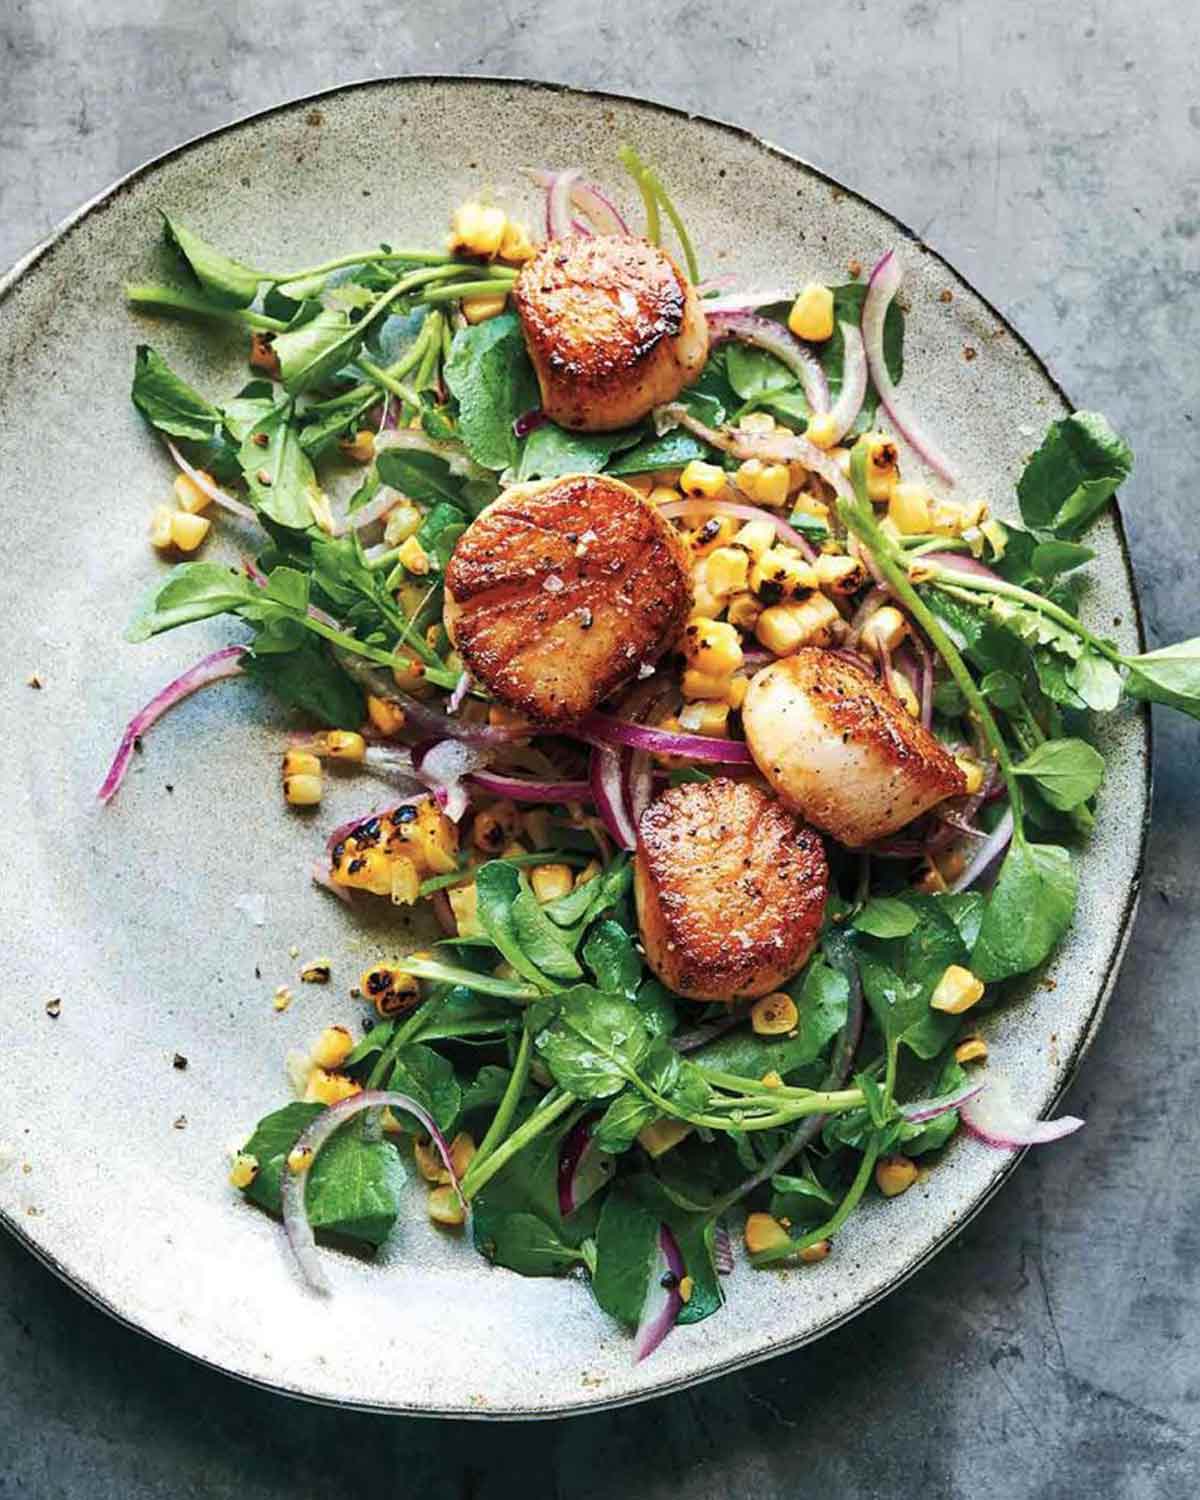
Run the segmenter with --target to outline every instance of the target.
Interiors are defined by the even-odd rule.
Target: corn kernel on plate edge
[[[1019,1159],[960,1138],[934,1173],[903,1196],[859,1211],[826,1261],[779,1274],[736,1269],[725,1314],[703,1328],[682,1328],[642,1366],[578,1282],[529,1281],[490,1266],[430,1224],[414,1190],[393,1239],[374,1265],[330,1253],[338,1321],[300,1285],[278,1226],[238,1200],[226,1184],[227,1150],[279,1096],[284,1055],[331,1024],[359,1025],[348,988],[372,959],[419,945],[428,934],[365,908],[350,915],[306,883],[312,849],[335,820],[362,807],[362,783],[338,782],[318,815],[279,812],[276,778],[284,721],[243,681],[212,688],[162,724],[115,806],[101,810],[92,797],[122,723],[180,664],[233,638],[216,622],[133,649],[120,641],[132,603],[161,566],[146,555],[144,517],[172,483],[170,465],[126,399],[134,345],[148,337],[203,389],[226,389],[242,371],[239,346],[130,316],[120,284],[165,268],[156,212],[161,205],[249,260],[306,259],[406,231],[433,242],[451,204],[486,186],[533,218],[537,193],[520,174],[531,154],[618,185],[615,151],[627,139],[657,162],[684,211],[709,272],[735,270],[740,284],[844,280],[846,265],[899,245],[909,306],[906,386],[964,464],[963,495],[983,495],[1004,515],[1023,459],[1069,403],[1034,354],[991,307],[889,215],[792,157],[733,127],[643,102],[510,80],[433,78],[374,80],[290,103],[204,136],[139,169],[80,210],[0,281],[0,353],[11,376],[0,396],[0,461],[15,505],[0,546],[8,572],[9,671],[0,692],[12,752],[9,809],[0,836],[14,878],[3,998],[9,1040],[0,1062],[0,1220],[59,1275],[119,1320],[230,1374],[307,1399],[404,1413],[529,1419],[598,1409],[676,1389],[813,1340],[877,1300],[927,1261],[999,1187]],[[1026,998],[987,1020],[986,1038],[1026,1107],[1045,1114],[1065,1090],[1101,1017],[1136,910],[1149,805],[1149,720],[1141,709],[1100,726],[1108,770],[1097,831],[1081,862],[1080,906],[1073,930]],[[1141,642],[1140,618],[1119,513],[1089,536],[1098,553],[1086,616],[1128,648]],[[295,946],[332,957],[330,985],[299,986]],[[239,528],[220,521],[207,555],[236,557]],[[246,890],[264,894],[266,923],[256,927],[234,903]],[[51,1108],[27,1109],[30,1078],[50,1092]],[[281,983],[301,992],[284,1013],[271,1004]],[[756,223],[748,244],[729,240],[729,224]]]

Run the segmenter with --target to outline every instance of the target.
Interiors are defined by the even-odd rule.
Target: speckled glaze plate
[[[489,1265],[430,1226],[415,1191],[386,1250],[373,1265],[328,1252],[336,1303],[316,1302],[299,1283],[278,1225],[242,1202],[225,1184],[225,1149],[286,1096],[283,1055],[332,1021],[361,1024],[348,988],[366,959],[413,942],[390,911],[353,915],[309,885],[306,872],[325,832],[364,802],[363,784],[336,780],[314,823],[283,815],[276,782],[282,718],[248,682],[208,688],[157,727],[118,801],[101,810],[93,794],[125,719],[170,676],[234,634],[212,621],[135,647],[121,640],[134,601],[162,568],[145,543],[148,509],[168,494],[171,466],[127,400],[135,344],[149,339],[203,390],[220,394],[247,378],[241,345],[126,311],[121,283],[176,272],[160,243],[160,206],[251,264],[306,263],[380,241],[438,243],[451,205],[484,186],[537,221],[534,193],[518,169],[529,164],[580,165],[636,207],[613,154],[628,139],[658,166],[690,225],[707,272],[736,271],[741,285],[844,279],[847,265],[900,245],[910,317],[904,383],[965,471],[964,489],[1006,513],[1024,456],[1068,403],[1034,354],[983,299],[888,214],[748,133],[653,105],[511,81],[422,78],[364,83],[257,115],[161,157],[91,202],[0,282],[0,464],[6,504],[1,540],[6,668],[0,685],[9,772],[0,839],[6,869],[0,1098],[0,1219],[55,1271],[116,1317],[191,1356],[248,1380],[323,1402],[409,1413],[521,1419],[582,1411],[665,1393],[812,1340],[871,1304],[930,1259],[1007,1178],[1015,1159],[963,1139],[914,1191],[856,1213],[826,1263],[779,1275],[736,1270],[724,1314],[674,1335],[643,1365],[579,1281],[527,1280]],[[1102,726],[1109,769],[1098,827],[1082,860],[1078,919],[1046,975],[986,1026],[994,1057],[1027,1107],[1045,1113],[1059,1099],[1097,1025],[1130,928],[1139,882],[1148,799],[1148,720],[1129,712]],[[1089,538],[1098,551],[1084,617],[1129,649],[1139,645],[1137,605],[1119,517],[1110,513]],[[302,988],[286,1014],[272,1009],[274,987],[296,977],[295,950],[334,957],[334,985]],[[265,926],[254,927],[234,903],[247,890],[265,893]],[[244,539],[224,520],[207,555],[234,558]]]

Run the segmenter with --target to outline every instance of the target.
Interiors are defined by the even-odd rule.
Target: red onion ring
[[[334,537],[342,537],[349,532],[363,530],[383,519],[402,502],[403,497],[394,490],[386,490],[353,512],[336,519],[329,533]]]
[[[732,1242],[728,1230],[721,1224],[714,1226],[713,1239],[713,1254],[714,1266],[718,1274],[722,1276],[732,1274],[735,1264]]]
[[[748,343],[773,355],[787,367],[800,383],[809,406],[815,412],[827,412],[831,406],[828,385],[824,370],[815,354],[781,325],[751,313],[714,311],[705,307],[710,337],[710,349],[732,338]]]
[[[537,429],[546,424],[549,420],[544,411],[539,408],[532,408],[515,419],[512,425],[514,436],[520,439]]]
[[[576,780],[533,780],[511,776],[493,771],[478,770],[468,775],[467,780],[486,794],[518,802],[535,804],[581,802],[590,801],[592,796],[590,781]]]
[[[563,239],[571,234],[571,208],[572,192],[581,175],[578,169],[569,169],[564,171],[548,174],[546,206],[546,231],[548,239]]]
[[[254,521],[256,512],[249,506],[230,495],[188,462],[174,443],[169,438],[164,438],[166,446],[176,464],[192,481],[209,498],[240,519]]]
[[[333,880],[329,871],[321,861],[316,861],[311,868],[310,876],[313,883],[335,895],[343,904],[352,905],[353,903],[350,891]]]
[[[860,328],[842,321],[839,325],[843,339],[843,369],[841,390],[830,412],[832,421],[834,442],[839,442],[853,426],[859,415],[866,395],[868,382],[868,368],[863,338]]]
[[[658,1232],[657,1251],[634,1340],[634,1360],[640,1362],[652,1354],[674,1327],[684,1304],[679,1288],[686,1273],[686,1266],[678,1244],[668,1225],[661,1223]]]
[[[911,560],[911,566],[919,568],[922,563],[932,563],[946,569],[984,578],[997,582],[1003,582],[999,574],[977,559],[967,554],[951,551],[922,553]]]
[[[592,1137],[594,1118],[580,1120],[568,1133],[560,1148],[557,1175],[557,1193],[560,1213],[565,1217],[575,1211],[611,1181],[614,1169],[613,1155],[597,1149]]]
[[[1009,806],[994,830],[975,854],[965,869],[948,887],[951,892],[956,893],[970,888],[1004,852],[1013,837],[1014,823],[1012,810]]]
[[[789,291],[777,289],[728,294],[714,298],[706,298],[701,306],[706,315],[748,311],[753,311],[760,307],[792,301],[792,295]],[[696,291],[703,296],[704,287],[714,285],[714,281],[696,286]]]
[[[640,725],[594,711],[578,722],[571,731],[578,737],[603,749],[619,748],[625,746],[653,754],[676,755],[707,763],[749,765],[754,763],[745,743],[692,734],[671,732]]]
[[[771,523],[781,539],[802,553],[809,562],[816,562],[817,554],[806,539],[781,517],[764,509],[743,503],[703,499],[683,499],[678,501],[671,501],[658,507],[659,513],[668,519],[682,518],[690,512],[698,512],[704,514],[725,514],[749,521],[765,520]]]
[[[631,851],[637,847],[637,834],[627,807],[622,783],[620,757],[613,749],[597,744],[593,746],[589,762],[589,780],[591,796],[606,830],[620,848]]]
[[[1002,1076],[992,1075],[981,1093],[961,1107],[960,1114],[964,1126],[969,1133],[987,1145],[997,1149],[1018,1149],[1028,1146],[1048,1143],[1062,1138],[1081,1128],[1085,1122],[1079,1117],[1064,1116],[1052,1121],[1042,1121],[1023,1115],[1013,1102],[1009,1084]]]
[[[983,1080],[971,1080],[948,1095],[917,1100],[901,1105],[900,1112],[909,1123],[925,1123],[958,1108],[981,1093],[986,1085]]]

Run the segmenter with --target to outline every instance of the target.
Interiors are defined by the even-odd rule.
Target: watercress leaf
[[[665,1223],[673,1233],[683,1259],[685,1274],[692,1279],[692,1294],[680,1310],[677,1319],[679,1326],[699,1322],[719,1310],[724,1300],[714,1261],[714,1223],[709,1213],[692,1211],[680,1205],[655,1177],[647,1172],[630,1179],[629,1190],[659,1223]]]
[[[317,641],[300,627],[303,639],[287,653],[258,654],[257,647],[243,657],[241,665],[248,676],[264,685],[288,706],[297,708],[309,714],[327,727],[334,728],[363,722],[365,705],[361,689],[341,670]]]
[[[210,440],[220,431],[221,412],[178,376],[155,350],[147,345],[138,345],[130,399],[155,429],[173,436],[204,443]]]
[[[213,301],[225,307],[242,308],[253,302],[260,282],[266,278],[261,273],[217,251],[179,221],[163,214],[166,238],[185,258],[199,282]]]
[[[956,927],[966,950],[972,950],[977,939],[986,899],[982,892],[975,890],[941,894],[936,898],[939,908],[948,915]]]
[[[837,1198],[814,1178],[779,1174],[771,1179],[772,1195],[770,1202],[770,1214],[777,1219],[788,1219],[794,1231],[815,1227],[830,1217],[837,1203]]]
[[[633,875],[632,864],[626,855],[619,855],[594,879],[576,887],[570,894],[550,903],[543,909],[558,925],[571,926],[601,914],[615,905],[629,889]]]
[[[381,480],[418,503],[431,505],[445,501],[458,507],[462,498],[463,480],[452,473],[449,463],[438,455],[411,449],[383,448],[377,453],[376,466]]]
[[[518,452],[512,423],[538,402],[537,384],[515,313],[507,313],[457,331],[444,370],[446,382],[459,404],[459,432],[472,458],[487,469],[502,470],[517,464]]]
[[[583,972],[564,933],[547,916],[530,888],[523,882],[510,908],[512,925],[516,939],[531,963],[538,969],[559,979],[579,979]]]
[[[775,356],[757,347],[734,342],[727,348],[725,363],[727,377],[732,388],[743,401],[755,400],[771,392],[780,392],[795,386],[797,382],[793,373]]]
[[[755,404],[757,409],[764,410],[795,431],[805,431],[812,413],[802,390],[798,386],[789,389],[773,391],[758,399]],[[817,518],[806,516],[808,522]]]
[[[520,1152],[488,1183],[475,1200],[476,1243],[479,1248],[479,1213],[517,1212],[531,1214],[549,1226],[564,1244],[575,1247],[594,1230],[600,1199],[591,1198],[565,1219],[561,1215],[558,1183],[560,1154],[563,1140],[576,1121],[576,1115],[569,1115],[561,1122],[538,1136]],[[523,1119],[530,1105],[524,1100],[518,1112],[518,1123]]]
[[[607,472],[616,476],[645,473],[659,469],[681,467],[694,460],[708,458],[712,451],[706,443],[684,428],[676,428],[661,435],[646,438],[629,451],[623,452],[607,466]]]
[[[279,363],[281,380],[286,390],[293,395],[323,383],[354,358],[365,331],[360,332],[345,310],[338,308],[323,308],[299,326],[277,335],[272,346]]]
[[[226,613],[234,613],[257,601],[259,591],[238,571],[216,562],[193,562],[175,565],[164,579],[155,582],[143,599],[126,632],[126,640],[139,642],[177,626]]]
[[[931,1009],[928,1001],[947,966],[965,961],[967,948],[952,915],[939,898],[915,895],[906,898],[918,913],[920,921],[906,937],[887,941],[865,938],[860,947],[859,962],[866,999],[889,1045],[905,1044],[921,1058],[937,1056],[957,1026],[957,1018]]]
[[[530,432],[522,444],[516,477],[519,482],[537,478],[552,478],[567,474],[600,472],[614,453],[636,446],[641,436],[637,428],[605,433],[577,433],[567,431],[548,421]]]
[[[849,983],[845,975],[819,959],[813,959],[798,980],[794,980],[787,988],[797,1007],[798,1017],[792,1034],[785,1039],[788,1051],[787,1062],[789,1071],[817,1060],[846,1021],[849,995]]]
[[[642,979],[642,964],[629,933],[615,920],[608,918],[596,923],[592,928],[584,945],[583,954],[584,961],[595,978],[598,988],[608,993],[624,996],[631,999],[636,995]]]
[[[275,403],[274,389],[269,381],[256,380],[249,383],[234,397],[222,404],[220,411],[226,429],[232,439],[240,444],[259,421],[270,413]]]
[[[1130,472],[1133,459],[1131,448],[1098,413],[1079,411],[1051,425],[1042,444],[1026,466],[1017,487],[1022,516],[1032,529],[1052,531],[1062,539],[1077,535],[1112,496]]]
[[[449,1133],[456,1123],[462,1104],[462,1092],[450,1061],[432,1048],[422,1044],[413,1044],[404,1048],[395,1061],[389,1083],[391,1089],[410,1095],[427,1108],[443,1133]]]
[[[1014,768],[1017,774],[1032,778],[1051,807],[1065,812],[1090,800],[1099,787],[1104,773],[1103,757],[1087,742],[1076,738],[1047,740]]]
[[[1039,578],[1047,582],[1092,560],[1096,555],[1093,549],[1079,543],[1057,540],[1038,542],[1033,548],[1031,556],[1031,567]]]
[[[550,1225],[533,1214],[492,1210],[485,1202],[474,1214],[474,1235],[476,1245],[489,1261],[527,1276],[556,1276],[564,1273],[584,1258],[580,1252],[564,1243]]]
[[[1075,908],[1077,880],[1069,853],[1059,846],[1032,844],[1020,837],[1010,846],[984,910],[981,928],[971,956],[970,968],[984,981],[996,981],[1027,972],[1042,963],[1070,925]]]
[[[512,1077],[510,1069],[491,1064],[485,1064],[478,1071],[475,1077],[464,1089],[462,1095],[461,1111],[464,1116],[481,1109],[495,1110],[504,1096]]]
[[[579,985],[564,995],[557,1019],[535,1036],[535,1045],[559,1085],[581,1098],[605,1098],[615,1094],[635,1077],[651,1042],[637,1010],[627,999]]]
[[[601,1308],[628,1328],[636,1328],[645,1301],[651,1273],[657,1261],[657,1246],[660,1220],[637,1198],[625,1183],[617,1183],[607,1195],[599,1219],[596,1235],[596,1267],[592,1277],[592,1290]]]
[[[512,967],[521,975],[543,988],[553,987],[539,968],[526,954],[517,932],[512,909],[523,887],[518,869],[502,861],[490,861],[477,869],[475,881],[477,896],[477,919],[485,934]]]
[[[435,560],[439,569],[444,571],[458,539],[466,528],[468,517],[458,504],[442,500],[432,506],[417,533],[417,539],[426,553]]]
[[[649,978],[642,983],[634,1000],[646,1028],[651,1037],[670,1036],[678,1027],[678,1010],[674,996],[656,979]]]
[[[1094,650],[1085,649],[1078,659],[1066,668],[1066,682],[1085,706],[1099,712],[1109,712],[1116,707],[1121,697],[1122,685],[1120,674],[1111,662]]]
[[[302,530],[313,525],[313,502],[320,502],[321,494],[311,462],[301,446],[297,430],[292,424],[294,403],[284,400],[259,420],[245,437],[239,450],[239,460],[252,501],[259,512],[281,527]]]
[[[701,1070],[680,1056],[664,1038],[656,1038],[650,1043],[640,1069],[642,1079],[648,1087],[684,1113],[702,1112],[711,1098],[711,1087]]]
[[[598,1149],[614,1154],[619,1154],[630,1148],[640,1131],[660,1115],[658,1108],[634,1089],[626,1089],[613,1099],[593,1129],[593,1140]]]
[[[935,685],[933,697],[933,707],[936,713],[948,719],[962,718],[966,711],[966,700],[958,685],[952,678],[946,677]]]
[[[995,670],[984,675],[979,684],[980,690],[990,703],[1006,711],[1018,710],[1023,702],[1022,684],[1013,673],[1001,670]]]
[[[1125,659],[1129,674],[1126,685],[1130,694],[1136,698],[1166,705],[1195,718],[1200,718],[1200,637]]]
[[[919,919],[917,912],[902,899],[890,897],[876,897],[869,900],[864,907],[852,920],[851,924],[855,929],[881,939],[904,937],[914,929]]]

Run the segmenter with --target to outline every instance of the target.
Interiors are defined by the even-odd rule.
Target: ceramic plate
[[[190,1355],[250,1381],[331,1403],[413,1413],[525,1418],[592,1409],[675,1389],[812,1340],[880,1298],[939,1250],[1012,1170],[1013,1158],[961,1139],[919,1188],[856,1213],[828,1262],[780,1275],[739,1268],[727,1284],[729,1309],[702,1325],[679,1330],[643,1365],[579,1281],[527,1280],[489,1265],[429,1226],[415,1191],[387,1249],[373,1265],[329,1252],[337,1310],[313,1300],[298,1281],[278,1225],[240,1201],[225,1183],[225,1149],[285,1097],[282,1057],[331,1021],[361,1022],[348,988],[367,959],[406,943],[390,912],[364,920],[309,886],[306,873],[325,831],[364,802],[363,786],[339,780],[312,825],[283,814],[276,782],[282,720],[247,682],[208,688],[156,728],[117,802],[101,810],[93,794],[125,719],[184,664],[234,636],[218,621],[133,646],[121,640],[133,603],[161,569],[145,541],[148,510],[169,494],[171,465],[127,400],[136,343],[149,339],[202,390],[221,393],[247,378],[241,345],[126,312],[121,283],[176,273],[160,243],[160,206],[250,264],[306,263],[379,241],[439,243],[450,206],[486,185],[537,223],[536,196],[519,169],[532,163],[579,164],[636,208],[614,153],[628,139],[658,166],[691,228],[707,272],[736,271],[740,286],[845,280],[847,265],[900,245],[909,317],[905,385],[965,469],[964,493],[984,495],[1005,514],[1024,458],[1067,403],[1035,355],[983,299],[885,212],[741,130],[642,103],[502,80],[408,79],[355,86],[249,118],[143,167],[90,204],[0,283],[0,467],[5,487],[3,708],[10,786],[0,836],[7,873],[0,1097],[0,1217],[47,1264],[115,1316]],[[1148,801],[1148,721],[1132,712],[1105,724],[1103,817],[1082,861],[1079,911],[1070,937],[1026,998],[986,1023],[994,1055],[1030,1110],[1046,1112],[1063,1092],[1098,1021],[1134,914]],[[1098,552],[1085,618],[1130,650],[1140,642],[1137,606],[1119,518],[1111,513],[1089,537]],[[333,955],[335,984],[303,988],[286,1014],[272,1009],[274,987],[297,976],[296,953]],[[265,925],[254,927],[234,901],[245,891],[265,894]],[[235,557],[241,537],[224,521],[207,555]]]

